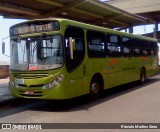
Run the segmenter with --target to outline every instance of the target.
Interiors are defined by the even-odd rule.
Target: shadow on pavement
[[[87,95],[83,96],[68,100],[44,100],[28,99],[18,98],[8,102],[4,104],[0,104],[0,118],[7,116],[8,116],[21,112],[28,110],[34,111],[53,112],[69,112],[76,111],[87,110],[92,107],[110,100],[123,95],[139,89],[144,88],[147,86],[157,82],[160,81],[160,79],[156,78],[150,78],[144,85],[140,85],[136,82],[131,83],[115,87],[104,91],[104,93],[102,97],[97,100],[93,101],[91,101],[89,100]]]

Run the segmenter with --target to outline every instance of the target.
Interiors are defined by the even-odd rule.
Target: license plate
[[[34,93],[33,91],[28,90],[24,92],[24,94],[31,95],[35,94]]]
[[[18,84],[24,84],[24,79],[15,79],[15,83]]]

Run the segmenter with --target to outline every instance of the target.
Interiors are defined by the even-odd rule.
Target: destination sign
[[[10,28],[10,35],[12,36],[16,35],[29,34],[33,33],[44,32],[55,31],[60,30],[60,27],[58,22],[57,21],[53,22],[52,22],[40,21],[42,22],[38,22],[26,23],[17,25]]]

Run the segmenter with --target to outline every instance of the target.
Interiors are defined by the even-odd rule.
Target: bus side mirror
[[[2,54],[5,54],[5,42],[2,42]]]
[[[74,48],[73,50],[74,44],[74,39],[73,41],[72,37],[70,37],[69,40],[70,53],[70,59],[74,59],[73,56],[74,56],[73,53]]]

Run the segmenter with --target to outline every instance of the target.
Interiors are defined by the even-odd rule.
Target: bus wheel
[[[90,88],[90,98],[91,100],[95,100],[99,98],[101,93],[102,88],[102,84],[99,82],[95,80],[94,79],[91,83]]]
[[[146,72],[144,68],[142,68],[140,74],[140,84],[144,84],[146,81]]]

